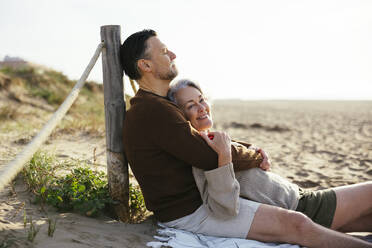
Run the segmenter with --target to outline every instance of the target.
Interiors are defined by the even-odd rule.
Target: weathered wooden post
[[[111,196],[117,203],[114,207],[116,213],[121,221],[127,222],[129,219],[129,185],[128,164],[124,154],[123,145],[123,123],[125,112],[125,103],[123,93],[123,72],[121,68],[119,54],[121,42],[121,31],[120,26],[116,25],[101,26],[101,40],[105,43],[102,52],[103,81],[104,87],[105,124],[106,130],[107,164],[108,183]]]

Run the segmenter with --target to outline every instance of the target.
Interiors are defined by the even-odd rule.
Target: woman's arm
[[[193,174],[198,188],[204,203],[212,214],[222,219],[230,218],[239,214],[239,202],[240,186],[235,177],[235,174],[233,168],[231,153],[231,142],[230,138],[226,133],[220,132],[213,132],[208,134],[202,131],[201,135],[204,139],[218,155],[218,168],[212,170],[206,171],[193,167]]]
[[[208,133],[204,132],[200,132],[200,134],[210,147],[217,153],[218,157],[218,167],[220,167],[228,164],[232,162],[231,147],[231,140],[227,133],[223,132],[210,132]]]
[[[221,219],[231,218],[238,215],[239,211],[239,201],[240,187],[239,183],[236,179],[232,164],[231,163],[226,165],[212,170],[206,171],[200,169],[195,167],[194,166],[192,171],[195,181],[201,195],[203,202],[206,206],[210,213],[216,216]]]

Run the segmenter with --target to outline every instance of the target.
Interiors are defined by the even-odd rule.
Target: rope
[[[71,106],[76,99],[81,89],[84,85],[87,78],[90,72],[94,66],[99,56],[104,45],[104,41],[98,45],[98,46],[94,54],[85,70],[79,80],[69,94],[65,100],[51,118],[44,126],[40,132],[32,140],[16,157],[16,158],[0,169],[0,191],[21,171],[26,162],[28,162],[33,155],[39,148],[49,136],[58,123],[59,123]]]
[[[129,78],[130,83],[133,91],[135,95],[137,92],[137,90],[133,80]]]

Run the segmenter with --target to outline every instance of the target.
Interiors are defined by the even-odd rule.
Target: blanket
[[[180,248],[300,248],[300,246],[288,244],[266,243],[261,242],[253,240],[242,239],[238,238],[228,238],[216,237],[193,233],[186,231],[167,227],[159,223],[160,228],[157,230],[159,235],[153,236],[157,241],[148,242],[147,245],[148,247],[157,248],[165,247]]]

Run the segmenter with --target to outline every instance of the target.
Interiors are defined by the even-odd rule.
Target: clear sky
[[[0,0],[0,59],[7,55],[21,57],[29,61],[47,66],[62,72],[73,79],[78,79],[88,63],[100,40],[100,26],[113,24],[122,26],[122,41],[132,33],[149,27],[157,31],[161,40],[177,55],[176,63],[181,77],[187,77],[198,81],[213,98],[268,99],[372,99],[372,1],[344,0],[220,0],[107,0],[103,1],[91,0],[66,0],[62,1],[40,0]],[[102,82],[101,61],[99,60],[88,79]]]

